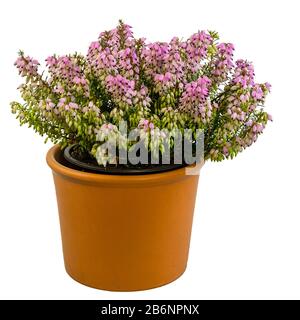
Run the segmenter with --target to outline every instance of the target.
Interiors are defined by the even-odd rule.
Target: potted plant
[[[56,189],[61,229],[65,266],[69,275],[79,282],[95,288],[124,291],[148,289],[172,282],[184,272],[187,262],[198,176],[192,169],[207,160],[218,161],[233,157],[253,143],[262,132],[271,116],[263,110],[265,98],[270,90],[269,83],[255,84],[253,64],[244,60],[233,61],[234,46],[230,43],[219,43],[217,33],[201,31],[184,40],[175,37],[169,42],[148,43],[145,39],[135,39],[130,27],[121,21],[115,29],[101,33],[98,40],[91,43],[87,55],[74,54],[63,56],[52,55],[46,59],[47,72],[38,73],[39,63],[21,52],[15,64],[25,81],[20,87],[23,103],[11,102],[12,112],[16,114],[21,124],[27,124],[38,133],[56,144],[47,153],[47,162],[52,170]]]

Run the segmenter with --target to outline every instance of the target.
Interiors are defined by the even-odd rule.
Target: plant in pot
[[[62,56],[53,55],[46,59],[47,71],[39,73],[39,62],[21,53],[15,63],[24,81],[20,88],[23,103],[11,102],[12,110],[22,124],[27,124],[38,133],[56,144],[47,153],[47,161],[53,172],[59,212],[65,265],[68,274],[76,280],[86,285],[101,289],[125,291],[153,288],[173,281],[184,272],[187,262],[194,206],[199,176],[189,169],[208,160],[217,161],[232,158],[254,142],[264,129],[271,116],[263,110],[265,98],[270,90],[269,83],[255,84],[253,64],[245,60],[233,60],[234,46],[229,43],[220,43],[216,32],[197,32],[184,41],[175,37],[169,42],[148,43],[144,38],[134,39],[131,27],[120,21],[115,29],[101,33],[97,41],[91,43],[87,55],[73,54]]]

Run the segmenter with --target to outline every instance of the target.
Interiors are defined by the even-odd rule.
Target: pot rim
[[[169,171],[174,170],[181,168],[187,167],[187,164],[166,164],[160,165],[160,164],[153,166],[147,166],[138,168],[130,167],[126,168],[114,167],[109,167],[108,170],[104,167],[94,164],[86,163],[80,160],[79,160],[72,156],[72,149],[78,144],[74,144],[67,147],[63,150],[63,155],[66,161],[71,164],[75,166],[75,169],[78,168],[78,170],[82,169],[86,172],[113,175],[140,175],[151,174]]]
[[[150,185],[155,184],[170,183],[175,182],[179,180],[189,179],[195,176],[193,175],[186,175],[186,168],[193,168],[193,166],[190,166],[163,172],[159,173],[151,173],[135,175],[116,175],[96,173],[85,172],[78,170],[70,168],[66,166],[59,162],[58,157],[61,156],[62,158],[62,151],[59,145],[55,145],[51,147],[47,153],[46,159],[48,166],[52,169],[53,173],[57,174],[67,179],[75,181],[80,181],[81,183],[92,184],[105,184],[114,185],[119,187],[123,185],[136,185],[145,184]]]

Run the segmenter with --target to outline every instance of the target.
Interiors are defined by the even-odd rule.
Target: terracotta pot
[[[60,221],[64,258],[67,273],[75,280],[90,287],[114,291],[131,291],[148,289],[166,284],[178,278],[185,270],[187,262],[194,207],[199,175],[185,175],[185,168],[177,169],[169,172],[141,175],[130,175],[126,176],[88,173],[72,169],[64,165],[61,152],[59,146],[53,146],[47,154],[47,163],[52,169],[56,190]]]

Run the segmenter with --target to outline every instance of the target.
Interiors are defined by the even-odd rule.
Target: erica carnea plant
[[[234,45],[230,43],[220,43],[217,32],[199,31],[184,41],[175,36],[170,42],[147,42],[144,38],[134,39],[131,27],[121,22],[114,30],[102,32],[97,41],[91,43],[87,55],[73,54],[62,56],[53,55],[46,59],[47,70],[39,74],[39,62],[21,52],[15,64],[25,81],[19,88],[24,102],[11,102],[12,112],[16,114],[21,124],[27,124],[37,132],[63,147],[76,143],[84,150],[97,159],[99,164],[105,164],[101,143],[113,134],[118,138],[118,148],[128,148],[133,142],[125,137],[120,138],[119,125],[120,121],[126,121],[129,130],[135,129],[142,131],[146,135],[159,136],[160,152],[164,151],[163,144],[167,142],[172,147],[172,140],[163,130],[171,131],[175,129],[183,130],[189,127],[194,133],[198,129],[203,130],[205,141],[205,159],[220,161],[226,158],[231,158],[253,143],[262,132],[271,116],[263,110],[265,99],[270,90],[270,83],[255,83],[253,64],[245,60],[233,60]],[[150,142],[149,149],[154,146]]]

